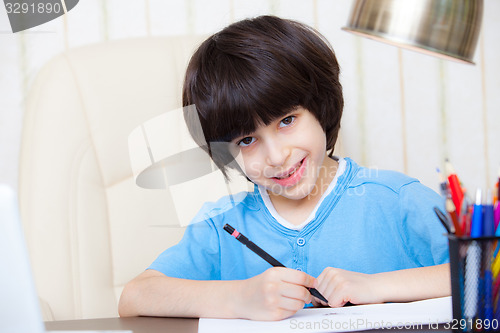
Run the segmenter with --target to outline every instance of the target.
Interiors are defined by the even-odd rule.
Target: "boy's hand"
[[[315,283],[315,278],[303,272],[288,268],[279,267],[275,267],[267,270],[261,274],[246,280],[243,280],[241,286],[241,308],[244,312],[243,317],[254,320],[280,320],[291,316],[311,302],[313,298],[306,287],[313,287]]]
[[[313,305],[318,306],[320,305],[334,307],[339,307],[343,306],[348,302],[355,304],[361,304],[378,303],[382,301],[377,298],[377,289],[375,285],[375,280],[373,275],[348,271],[331,267],[327,267],[320,275],[317,279],[316,289],[328,300],[328,304],[315,298],[313,300]]]

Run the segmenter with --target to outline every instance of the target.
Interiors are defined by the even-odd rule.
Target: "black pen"
[[[434,210],[438,218],[449,234],[455,234],[455,230],[456,231],[452,223],[451,224],[448,218],[438,207],[434,207]]]
[[[251,250],[255,253],[274,267],[286,267],[270,255],[242,234],[240,233],[231,226],[229,224],[225,224],[223,228],[226,231]],[[326,303],[328,303],[325,297],[320,294],[319,291],[314,288],[307,288],[312,295]]]

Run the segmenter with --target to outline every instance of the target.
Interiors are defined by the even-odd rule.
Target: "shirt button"
[[[304,238],[298,238],[296,242],[297,242],[297,245],[302,246],[304,246],[306,242]]]
[[[297,267],[296,269],[297,271],[301,271],[303,270],[299,267]]]

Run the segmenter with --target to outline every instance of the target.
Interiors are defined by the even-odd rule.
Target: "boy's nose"
[[[267,152],[266,161],[268,165],[273,166],[280,166],[284,165],[287,159],[290,154],[290,149],[286,143],[283,143],[278,140],[273,140],[267,143]]]

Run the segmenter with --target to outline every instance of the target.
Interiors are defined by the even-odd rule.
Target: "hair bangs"
[[[277,118],[285,115],[299,105],[299,101],[293,87],[284,86],[282,81],[275,78],[275,73],[267,72],[262,66],[258,68],[251,62],[247,60],[224,54],[214,61],[219,69],[224,67],[224,71],[212,71],[218,74],[216,79],[217,89],[210,89],[210,99],[204,104],[200,98],[201,105],[196,105],[207,126],[203,126],[206,142],[212,142],[223,141],[227,142],[252,133],[261,125],[267,125]],[[287,98],[276,98],[276,94]],[[232,58],[227,60],[223,58]]]

